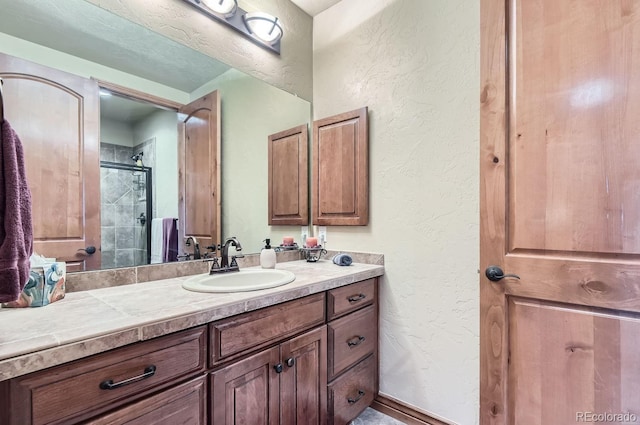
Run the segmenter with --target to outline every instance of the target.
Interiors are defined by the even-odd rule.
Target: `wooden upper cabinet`
[[[181,251],[187,251],[184,243],[187,236],[197,237],[200,247],[218,244],[221,231],[220,174],[220,98],[218,92],[214,91],[181,108],[179,112],[183,114],[179,127],[179,241]]]
[[[367,225],[369,216],[368,211],[368,139],[367,106],[353,111],[314,121],[313,128],[313,170],[312,197],[313,225]]]
[[[268,225],[308,225],[308,130],[306,124],[268,136],[268,184],[269,188],[268,205],[269,216],[268,217]]]

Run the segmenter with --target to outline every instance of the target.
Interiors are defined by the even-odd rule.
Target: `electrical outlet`
[[[326,226],[319,226],[318,229],[318,236],[319,244],[324,247],[327,241],[327,230]]]
[[[301,247],[305,245],[307,237],[309,236],[309,226],[301,226],[301,239],[299,245]]]

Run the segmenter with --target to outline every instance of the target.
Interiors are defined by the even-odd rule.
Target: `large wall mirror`
[[[82,0],[24,0],[3,4],[0,16],[0,53],[15,56],[70,73],[98,79],[184,104],[216,89],[221,97],[221,205],[222,239],[235,235],[242,243],[244,253],[258,252],[263,245],[262,240],[268,237],[277,242],[284,236],[299,234],[300,227],[268,226],[268,162],[268,135],[310,122],[311,106],[309,102],[245,74],[203,54]],[[177,113],[169,108],[111,94],[100,97],[100,189],[100,196],[102,269],[147,264],[150,256],[148,244],[151,218],[178,217]]]

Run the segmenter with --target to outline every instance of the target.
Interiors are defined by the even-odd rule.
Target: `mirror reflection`
[[[260,81],[207,56],[82,0],[68,0],[64,2],[25,0],[4,5],[0,20],[0,52],[19,57],[68,72],[120,85],[182,104],[217,89],[221,97],[221,171],[222,239],[235,235],[242,243],[244,253],[259,252],[265,237],[277,242],[285,235],[297,236],[301,229],[284,226],[267,226],[267,135],[309,122],[311,113],[309,102]],[[150,223],[153,218],[178,217],[177,112],[151,104],[113,95],[100,97],[100,186],[101,229],[102,267],[107,268],[146,263],[151,260],[150,239]]]

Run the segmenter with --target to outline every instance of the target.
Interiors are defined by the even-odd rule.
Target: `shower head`
[[[144,154],[142,153],[144,152],[140,152],[140,153],[133,155],[130,158],[135,162],[137,166],[142,167],[143,165],[142,158]]]

